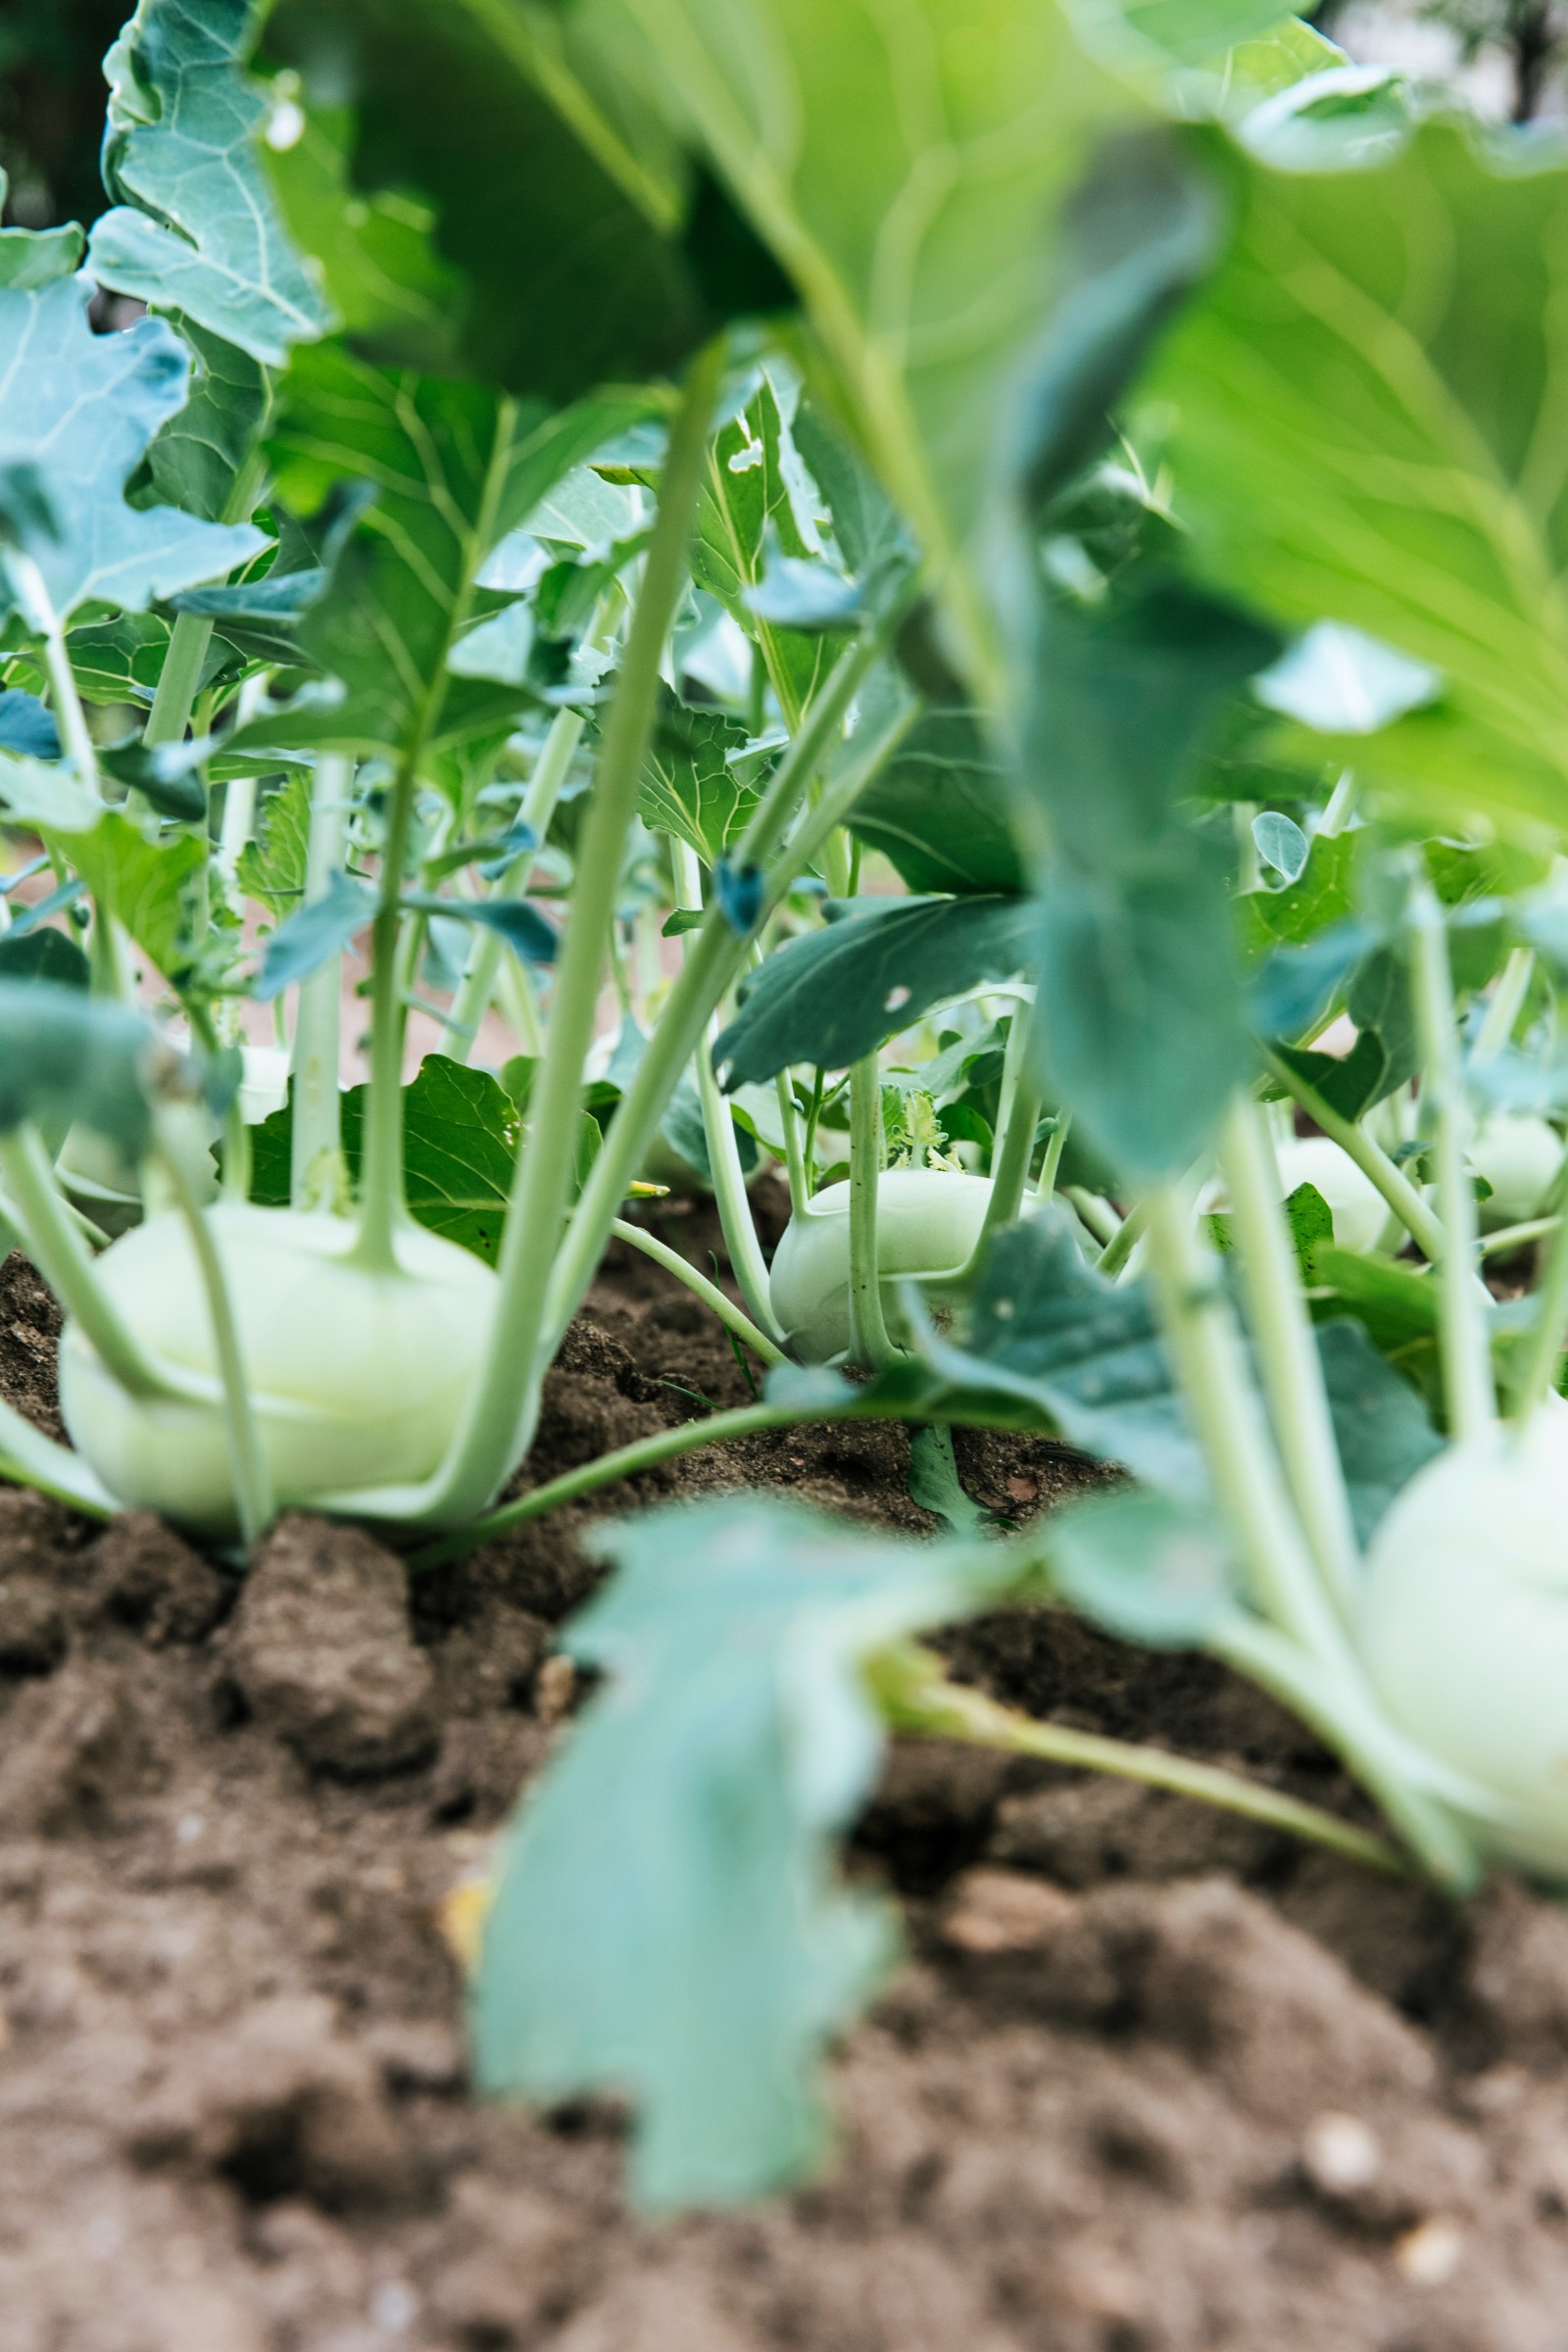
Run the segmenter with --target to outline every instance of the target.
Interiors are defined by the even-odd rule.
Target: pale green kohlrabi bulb
[[[1506,1800],[1507,1821],[1475,1823],[1478,1841],[1503,1859],[1568,1881],[1568,1403],[1550,1395],[1520,1436],[1506,1426],[1449,1448],[1417,1473],[1382,1520],[1371,1544],[1360,1620],[1360,1646],[1371,1679],[1393,1719],[1428,1750]]]
[[[225,1267],[262,1443],[281,1508],[302,1507],[342,1489],[421,1480],[438,1466],[481,1364],[494,1313],[498,1278],[472,1253],[418,1227],[398,1235],[399,1274],[372,1274],[347,1262],[357,1228],[338,1217],[224,1202],[205,1212]],[[223,1421],[217,1405],[130,1398],[108,1374],[75,1324],[68,1322],[60,1349],[61,1406],[73,1443],[124,1506],[150,1508],[192,1530],[216,1537],[233,1535],[236,1523]],[[189,1371],[218,1376],[209,1311],[188,1234],[178,1216],[164,1213],[126,1234],[100,1256],[95,1271],[114,1303],[150,1352]]]
[[[1491,1196],[1479,1203],[1482,1226],[1494,1230],[1535,1219],[1544,1213],[1547,1198],[1563,1159],[1562,1137],[1542,1117],[1524,1114],[1496,1113],[1477,1123],[1466,1153],[1473,1167],[1491,1187]]]
[[[1369,1178],[1340,1146],[1325,1136],[1290,1137],[1278,1147],[1277,1157],[1283,1196],[1287,1198],[1301,1184],[1311,1184],[1332,1212],[1336,1244],[1348,1250],[1364,1255],[1375,1249],[1389,1217],[1388,1205]]]
[[[991,1196],[990,1180],[940,1169],[894,1169],[881,1176],[878,1189],[877,1256],[885,1318],[894,1339],[905,1331],[896,1294],[899,1282],[913,1278],[924,1286],[955,1277],[966,1263],[979,1237]],[[849,1219],[850,1184],[830,1185],[811,1200],[808,1216],[792,1218],[775,1251],[770,1277],[770,1302],[791,1352],[803,1361],[835,1362],[844,1358],[851,1345]]]

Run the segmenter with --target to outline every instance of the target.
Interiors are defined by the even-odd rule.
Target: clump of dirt
[[[597,2103],[536,2116],[472,2103],[465,2083],[461,1984],[435,1914],[569,1723],[573,1680],[552,1631],[594,1579],[578,1539],[592,1517],[735,1482],[777,1488],[865,1521],[922,1530],[900,1430],[793,1430],[685,1460],[537,1523],[422,1583],[365,1534],[297,1516],[273,1531],[244,1583],[145,1516],[97,1530],[39,1498],[0,1489],[0,2352],[1564,2352],[1568,2307],[1568,1914],[1504,1882],[1461,1914],[1413,1881],[1389,1881],[1183,1799],[933,1742],[901,1743],[860,1828],[858,1868],[885,1873],[905,1903],[907,1964],[836,2061],[840,2156],[819,2186],[748,2212],[652,2225],[620,2198],[621,2121]],[[1309,1734],[1212,1665],[1129,1650],[1048,1609],[958,1628],[946,1643],[957,1671],[1039,1714],[1224,1760],[1360,1818],[1361,1802]],[[534,1479],[748,1391],[724,1335],[654,1266],[616,1248],[550,1381]],[[1021,1519],[1102,1474],[1048,1444],[959,1436],[958,1462],[975,1497]],[[0,1393],[48,1427],[54,1313],[27,1268],[0,1270]],[[664,1233],[706,1266],[711,1213],[662,1202]]]

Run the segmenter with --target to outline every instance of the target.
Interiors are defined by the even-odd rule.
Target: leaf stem
[[[0,1399],[0,1479],[30,1488],[81,1513],[103,1519],[113,1516],[120,1506],[80,1455],[45,1437],[10,1405]]]
[[[664,1268],[712,1310],[726,1326],[771,1367],[788,1361],[781,1348],[713,1283],[676,1250],[643,1228],[618,1218],[612,1223],[612,1233]]]
[[[337,1156],[341,1148],[341,1101],[339,1069],[342,956],[337,953],[304,980],[299,988],[291,1061],[291,1148],[290,1205],[298,1211],[316,1207],[336,1195]],[[303,905],[320,901],[342,863],[353,786],[353,762],[344,756],[322,753],[317,759],[312,790]]]
[[[1475,1197],[1465,1158],[1470,1125],[1459,1063],[1452,989],[1443,912],[1429,882],[1422,879],[1413,888],[1410,906],[1412,989],[1425,1090],[1429,1090],[1436,1116],[1437,1188],[1446,1247],[1440,1262],[1440,1340],[1446,1400],[1451,1432],[1460,1442],[1486,1434],[1495,1423],[1495,1401],[1486,1316],[1486,1293],[1477,1280],[1478,1229]]]
[[[998,1122],[1000,1141],[993,1152],[991,1193],[982,1226],[970,1262],[971,1269],[981,1262],[997,1231],[1018,1218],[1027,1187],[1044,1094],[1033,1074],[1035,1013],[1033,1002],[1016,1007],[1004,1051],[1002,1092],[1006,1105]]]
[[[1277,1443],[1296,1508],[1324,1584],[1347,1624],[1353,1610],[1359,1557],[1352,1516],[1312,1327],[1301,1289],[1296,1255],[1282,1212],[1279,1175],[1268,1127],[1250,1096],[1235,1100],[1220,1138],[1220,1157],[1233,1213],[1234,1231],[1262,1379]]]
[[[556,712],[518,810],[518,822],[527,826],[536,844],[542,844],[586,725],[584,714],[567,707]],[[475,925],[462,983],[447,1017],[455,1056],[467,1061],[494,992],[507,946],[501,934],[483,925]],[[524,896],[537,853],[529,847],[513,861],[498,886],[501,896]],[[533,1041],[521,1039],[526,1051]]]
[[[1136,1744],[1032,1718],[973,1689],[950,1682],[939,1658],[912,1642],[874,1654],[864,1671],[873,1696],[890,1729],[1039,1757],[1063,1766],[1100,1772],[1207,1803],[1321,1845],[1388,1875],[1406,1876],[1404,1861],[1383,1840],[1327,1812],[1232,1772],[1144,1744]]]
[[[192,1246],[206,1297],[221,1386],[223,1419],[240,1534],[248,1548],[266,1529],[275,1512],[271,1478],[260,1441],[229,1287],[211,1225],[203,1213],[176,1139],[161,1145],[159,1154]]]
[[[878,1266],[877,1230],[878,1193],[883,1160],[879,1065],[875,1052],[853,1064],[850,1071],[850,1145],[849,1279],[852,1360],[876,1372],[891,1362],[894,1351],[886,1327]]]
[[[1279,1055],[1266,1046],[1261,1051],[1270,1074],[1371,1181],[1400,1223],[1434,1265],[1441,1263],[1445,1247],[1444,1227],[1404,1175],[1360,1125],[1342,1116]]]

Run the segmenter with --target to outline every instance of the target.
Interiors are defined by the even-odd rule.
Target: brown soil
[[[551,1632],[591,1582],[576,1539],[598,1512],[738,1480],[783,1486],[834,1511],[917,1530],[899,1431],[795,1432],[684,1463],[529,1528],[409,1596],[403,1568],[364,1535],[298,1518],[275,1531],[244,1586],[148,1518],[96,1531],[30,1495],[0,1490],[0,2352],[1568,2352],[1568,1915],[1503,1883],[1460,1916],[1416,1885],[1385,1882],[1242,1822],[1128,1787],[916,1742],[895,1752],[859,1843],[905,1897],[909,1961],[835,2067],[843,2148],[831,2180],[757,2211],[652,2226],[623,2209],[615,2116],[586,2103],[543,2117],[473,2105],[465,2090],[460,1985],[434,1914],[564,1728],[572,1691]],[[1038,1610],[962,1631],[949,1644],[965,1673],[1039,1713],[1228,1760],[1348,1812],[1358,1801],[1308,1735],[1210,1666],[1137,1654]],[[545,1476],[712,1401],[744,1400],[734,1356],[702,1312],[643,1259],[615,1253],[553,1378],[533,1475]],[[1020,1516],[1095,1475],[1052,1446],[959,1438],[969,1491]],[[52,1313],[32,1275],[14,1258],[0,1276],[0,1390],[47,1424]],[[710,1220],[666,1203],[665,1230],[705,1263]]]

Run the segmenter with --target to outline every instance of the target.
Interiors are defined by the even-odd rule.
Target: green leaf
[[[495,1077],[438,1054],[429,1054],[403,1093],[403,1131],[408,1205],[416,1222],[495,1264],[521,1137],[515,1102]],[[286,1106],[253,1128],[252,1200],[267,1205],[287,1205],[290,1186],[292,1111]],[[342,1099],[342,1147],[351,1180],[357,1184],[361,1167],[366,1086],[350,1089]]]
[[[281,366],[294,343],[318,337],[331,322],[326,306],[285,232],[264,172],[258,142],[268,104],[241,72],[256,12],[252,0],[142,0],[104,62],[111,92],[102,172],[115,207],[93,223],[87,270],[101,284],[185,316],[259,361]]]
[[[1252,1067],[1222,854],[1180,822],[1178,810],[1230,702],[1278,642],[1250,618],[1156,571],[1091,611],[1043,597],[1019,773],[1021,794],[1038,808],[1032,830],[1043,843],[1038,944],[1048,1085],[1120,1169],[1139,1179],[1186,1167],[1208,1143],[1231,1095]]]
[[[555,481],[648,405],[639,394],[584,403],[556,416],[519,406],[485,388],[384,370],[356,360],[334,345],[301,350],[278,389],[276,423],[269,445],[277,467],[278,496],[297,514],[317,514],[350,481],[370,484],[375,496],[332,549],[329,585],[306,610],[296,632],[302,652],[348,690],[340,703],[318,696],[287,712],[261,716],[234,738],[236,748],[264,750],[296,745],[396,759],[416,742],[432,757],[486,738],[503,741],[525,695],[522,689],[448,673],[447,657],[471,611],[475,579],[489,553]]]
[[[81,1121],[136,1153],[145,1142],[149,1117],[142,1073],[154,1050],[153,1032],[141,1014],[83,994],[79,988],[48,979],[0,978],[0,1133],[31,1120]]]
[[[1286,889],[1250,892],[1238,904],[1249,946],[1259,949],[1271,944],[1299,944],[1351,917],[1355,907],[1354,878],[1359,837],[1354,831],[1331,835],[1319,833],[1311,839],[1303,865]]]
[[[90,830],[69,834],[62,847],[100,906],[120,923],[162,974],[176,980],[189,968],[194,953],[190,930],[199,879],[205,877],[209,855],[206,840],[188,832],[161,841],[149,839],[132,820],[116,810],[106,810]]]
[[[1054,1212],[998,1233],[988,1253],[956,1342],[929,1331],[920,1342],[926,1379],[906,1384],[930,1417],[966,1419],[965,1400],[1012,1396],[1072,1446],[1127,1468],[1152,1487],[1189,1502],[1203,1499],[1207,1480],[1169,1368],[1152,1301],[1142,1282],[1112,1284],[1085,1265],[1065,1217]]]
[[[634,88],[648,74],[637,53],[642,33],[682,133],[693,123],[738,203],[795,277],[836,375],[838,398],[947,591],[967,654],[988,676],[997,662],[980,581],[992,567],[988,529],[997,458],[1019,370],[1045,320],[1052,281],[1052,216],[1102,125],[1133,112],[1136,101],[1091,58],[1053,0],[990,0],[977,19],[972,0],[913,0],[893,20],[872,0],[638,0],[635,12],[598,0],[573,12],[601,72]]]
[[[0,227],[0,287],[31,288],[74,273],[79,267],[86,240],[80,225],[73,224],[39,231],[17,226]],[[0,169],[0,212],[4,209],[8,191],[8,175]]]
[[[1300,877],[1308,859],[1308,838],[1292,818],[1270,808],[1259,813],[1252,821],[1251,831],[1260,861],[1282,877],[1287,884],[1293,884]]]
[[[1385,1359],[1359,1320],[1336,1319],[1318,1324],[1316,1341],[1358,1541],[1365,1546],[1396,1494],[1427,1462],[1444,1449],[1423,1398]]]
[[[492,11],[426,0],[282,0],[267,21],[268,54],[302,72],[310,118],[327,117],[302,170],[291,150],[278,156],[277,183],[292,225],[325,264],[327,282],[367,350],[447,373],[469,373],[559,404],[605,382],[636,382],[670,373],[736,310],[781,308],[788,289],[709,185],[695,185],[634,93],[610,116],[574,75],[575,13],[530,7]],[[356,224],[352,203],[391,192],[423,196],[434,209],[434,257],[413,259],[418,225],[383,202]],[[352,140],[351,184],[334,204],[332,152]],[[406,300],[411,264],[418,304]]]
[[[738,1012],[714,1043],[713,1058],[727,1088],[768,1079],[793,1062],[812,1062],[829,1070],[846,1067],[929,1011],[983,982],[1009,980],[1030,964],[1035,917],[1029,901],[1010,898],[849,901],[840,918],[778,949],[742,985]]]
[[[1071,1606],[1121,1639],[1165,1648],[1201,1644],[1238,1613],[1241,1594],[1226,1532],[1216,1516],[1149,1492],[1125,1492],[1075,1502],[1052,1514],[1045,1531],[1054,1585]]]
[[[131,610],[227,570],[264,548],[263,536],[248,525],[219,526],[164,506],[136,512],[124,504],[123,488],[157,429],[183,406],[189,366],[178,339],[165,322],[146,317],[121,333],[95,337],[87,320],[88,283],[69,277],[30,291],[0,289],[0,447],[34,468],[51,513],[53,529],[29,535],[27,544],[57,612],[64,618],[88,600]]]
[[[208,813],[207,791],[199,771],[213,749],[211,738],[149,745],[138,734],[99,749],[98,765],[115,779],[139,792],[157,812],[177,822],[204,823]]]
[[[62,747],[55,719],[47,706],[37,697],[17,687],[0,691],[0,751],[43,761],[57,760],[61,756]]]
[[[131,490],[139,493],[144,480],[154,499],[213,521],[223,520],[237,478],[265,422],[270,392],[268,371],[246,352],[182,317],[177,322],[195,363],[185,405],[160,430],[149,446],[143,471],[132,477]]]
[[[1004,770],[986,745],[975,713],[962,708],[927,711],[915,723],[888,764],[855,803],[848,823],[857,836],[885,855],[912,893],[1017,893],[1025,887],[1023,869],[1009,824]]]
[[[44,927],[24,934],[0,933],[0,981],[8,983],[44,982],[85,991],[89,986],[90,968],[87,956],[75,942],[59,929]]]
[[[1441,673],[1443,698],[1370,736],[1344,739],[1341,756],[1419,805],[1560,825],[1564,782],[1563,716],[1568,691],[1568,618],[1558,582],[1568,551],[1568,483],[1555,452],[1556,390],[1568,359],[1568,320],[1556,296],[1556,257],[1568,235],[1568,171],[1548,148],[1493,162],[1467,127],[1429,120],[1371,169],[1287,172],[1238,152],[1213,150],[1230,182],[1236,226],[1223,266],[1175,329],[1147,384],[1197,555],[1212,575],[1299,626],[1331,615]]]
[[[0,754],[0,802],[12,822],[66,832],[85,831],[97,823],[103,813],[103,804],[91,790],[78,782],[66,764]]]
[[[734,2203],[779,2189],[807,2174],[826,2151],[827,2128],[818,2077],[827,2041],[872,1992],[894,1957],[892,1919],[880,1900],[835,1881],[830,1848],[870,1791],[883,1740],[858,1669],[873,1648],[974,1606],[1002,1571],[999,1546],[949,1544],[912,1544],[858,1532],[791,1505],[726,1498],[623,1522],[589,1539],[619,1573],[566,1635],[570,1653],[611,1677],[504,1837],[472,2004],[478,2075],[485,2089],[554,2099],[598,2087],[631,2096],[638,2113],[633,2178],[640,2201],[653,2206]]]
[[[168,655],[172,627],[167,619],[151,613],[122,612],[110,620],[84,623],[69,632],[68,645],[78,692],[87,702],[151,704]],[[215,634],[202,666],[198,691],[204,691],[220,678],[237,673],[244,664],[231,643]]]
[[[282,920],[267,943],[259,972],[251,991],[260,1002],[270,1002],[287,987],[305,979],[348,946],[374,918],[380,896],[375,885],[335,869],[329,874],[322,894]]]
[[[302,769],[292,772],[261,801],[254,837],[245,843],[238,861],[237,878],[241,891],[267,907],[275,921],[293,910],[303,898],[306,876],[313,780],[310,770]]]
[[[753,602],[753,594],[767,577],[771,559],[799,564],[811,553],[798,523],[789,478],[787,429],[772,382],[765,375],[743,412],[718,430],[700,497],[696,533],[690,558],[694,582],[716,598],[761,649],[788,727],[794,730],[836,648],[813,627],[809,633],[774,621]],[[825,588],[836,579],[824,564],[817,565]]]
[[[712,867],[739,837],[758,802],[757,788],[730,757],[744,752],[750,739],[747,727],[720,711],[683,704],[666,688],[662,690],[654,737],[644,762],[639,791],[639,810],[646,823],[686,843],[704,862]]]

